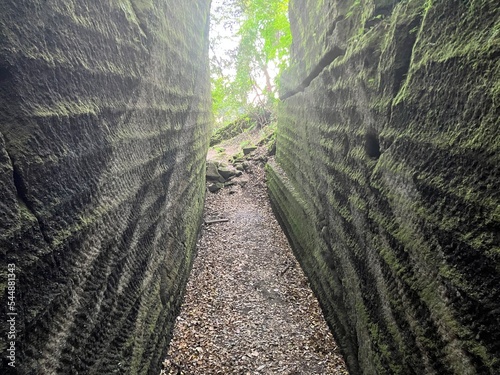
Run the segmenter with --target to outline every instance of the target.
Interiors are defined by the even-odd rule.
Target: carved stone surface
[[[191,263],[200,223],[205,190],[204,176],[210,114],[208,62],[208,29],[209,1],[110,0],[106,1],[74,0],[2,0],[0,7],[0,277],[0,330],[1,374],[9,370],[7,355],[11,339],[7,340],[8,264],[15,264],[15,362],[18,374],[158,374]]]
[[[284,79],[278,129],[276,163],[268,165],[268,183],[275,210],[286,228],[296,253],[321,301],[327,319],[341,348],[352,374],[500,374],[500,159],[499,155],[500,81],[499,7],[497,1],[326,1],[308,2],[290,0],[290,16],[293,35],[292,65]]]

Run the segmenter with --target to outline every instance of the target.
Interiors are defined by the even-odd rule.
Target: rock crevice
[[[31,216],[35,218],[38,225],[38,228],[46,243],[50,246],[50,242],[45,233],[43,229],[42,224],[39,217],[36,212],[35,208],[32,203],[29,199],[27,191],[26,183],[22,176],[20,171],[16,164],[12,159],[9,154],[7,150],[5,150],[10,161],[12,169],[13,184],[15,188],[15,193],[18,200],[18,204],[21,208],[25,208]]]
[[[312,81],[320,75],[322,71],[326,68],[336,59],[343,56],[345,53],[345,51],[337,47],[333,47],[329,52],[325,54],[312,71],[302,82],[298,87],[291,91],[283,93],[280,97],[281,100],[284,100],[298,93],[302,92],[310,85]]]

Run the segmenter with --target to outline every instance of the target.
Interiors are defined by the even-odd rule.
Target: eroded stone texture
[[[268,184],[275,209],[287,229],[295,250],[318,296],[352,374],[500,374],[500,168],[499,146],[500,86],[500,9],[496,1],[326,1],[308,2],[290,0],[290,16],[294,39],[292,51],[293,65],[285,78],[277,144],[277,164],[268,165]]]
[[[208,72],[208,27],[209,1],[110,0],[106,1],[72,0],[28,1],[2,0],[0,16],[0,187],[1,310],[0,373],[7,373],[6,347],[7,263],[16,264],[16,369],[19,374],[157,374],[169,339],[169,335],[190,266],[200,221],[204,192],[205,155],[208,144],[210,102]]]

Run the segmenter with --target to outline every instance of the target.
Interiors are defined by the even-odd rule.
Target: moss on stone
[[[202,212],[204,191],[203,162],[208,146],[210,98],[209,92],[207,23],[209,14],[209,3],[113,0],[108,2],[75,1],[51,2],[42,7],[35,1],[3,7],[0,17],[3,39],[0,63],[0,100],[2,106],[0,167],[4,165],[4,148],[10,156],[11,173],[0,170],[0,187],[7,187],[11,197],[0,209],[8,208],[8,230],[1,233],[1,245],[7,259],[19,265],[22,316],[18,327],[35,327],[29,335],[20,328],[18,339],[20,347],[28,348],[19,365],[19,372],[64,373],[74,371],[89,373],[158,373],[191,265]],[[166,270],[167,276],[158,278],[161,269]]]
[[[496,134],[498,91],[498,8],[489,0],[459,4],[422,0],[409,2],[321,2],[311,6],[297,2],[290,3],[294,40],[292,66],[288,74],[278,120],[276,164],[268,171],[270,195],[320,299],[330,325],[359,338],[371,340],[372,345],[357,342],[348,334],[339,334],[339,343],[354,373],[457,373],[461,371],[492,373],[498,370],[495,339],[500,333],[486,311],[497,304],[499,290],[495,287],[499,272],[498,237],[494,233],[500,222],[498,195],[493,193],[498,177],[498,138]],[[357,312],[359,319],[351,320],[328,309],[341,299],[339,310]],[[298,218],[307,210],[311,223],[306,233]],[[326,55],[336,48],[343,52],[327,62]],[[301,237],[314,238],[312,247]],[[488,338],[478,322],[488,329]],[[331,36],[321,40],[327,29]]]

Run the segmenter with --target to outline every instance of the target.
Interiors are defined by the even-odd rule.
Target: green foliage
[[[262,107],[271,109],[276,100],[280,75],[288,65],[291,35],[287,13],[288,9],[288,0],[220,0],[215,2],[212,10],[211,43],[211,65],[213,109],[218,127],[241,118],[242,114],[254,112],[255,108]],[[222,35],[220,31],[221,27],[232,32],[234,36]],[[235,47],[224,50],[223,46],[232,43]]]
[[[250,76],[254,73],[260,70],[264,75],[268,74],[269,65],[272,63],[281,71],[288,66],[288,61],[289,47],[291,43],[291,34],[287,14],[288,4],[288,0],[256,0],[250,1],[245,1],[244,16],[244,20],[239,31],[241,38],[238,55],[237,68],[237,74],[240,73],[244,74],[250,72]],[[272,93],[276,86],[276,79],[275,82],[266,81],[266,90],[268,94]],[[279,79],[279,75],[275,78]]]

